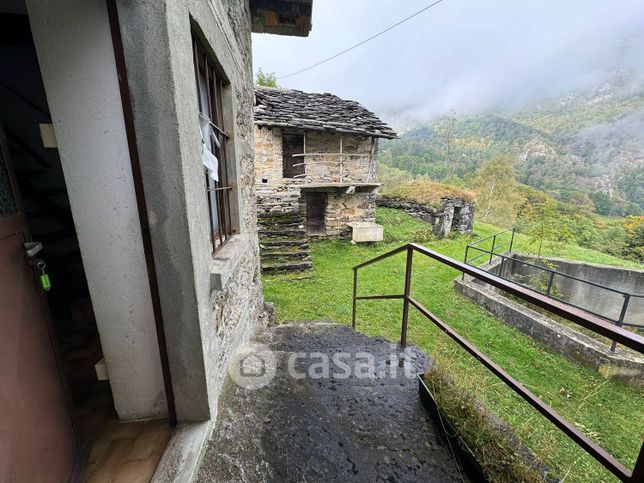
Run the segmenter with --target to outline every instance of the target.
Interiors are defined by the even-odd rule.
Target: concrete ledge
[[[242,257],[249,248],[249,241],[247,236],[241,235],[236,235],[226,242],[219,252],[217,252],[213,258],[211,268],[211,291],[220,291],[224,289],[229,279],[234,272]]]
[[[383,240],[384,230],[383,226],[377,224],[372,222],[353,222],[348,224],[352,229],[352,240],[357,243],[364,242],[375,242]]]
[[[574,362],[580,363],[592,368],[607,378],[622,379],[640,385],[644,382],[642,376],[644,372],[644,359],[636,357],[625,349],[614,353],[609,350],[608,346],[567,326],[561,324],[500,294],[488,289],[483,285],[466,276],[464,282],[460,278],[455,281],[456,288],[464,295],[477,303],[503,322],[516,328],[525,334],[555,350]]]
[[[210,437],[214,424],[210,421],[192,423],[182,423],[177,426],[151,480],[154,483],[178,482],[187,483],[194,481]]]

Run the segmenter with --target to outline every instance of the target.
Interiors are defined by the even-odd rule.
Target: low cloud
[[[470,0],[445,0],[439,4],[390,32],[328,63],[299,75],[278,80],[283,87],[322,92],[331,92],[345,98],[358,100],[367,107],[401,124],[434,119],[454,109],[458,115],[475,114],[493,109],[519,108],[545,99],[555,98],[574,90],[595,86],[617,70],[632,70],[641,75],[639,86],[644,75],[644,6],[641,0],[619,0],[612,2],[596,0],[546,0],[540,1],[492,0],[485,2]],[[253,36],[254,67],[284,75],[321,60],[356,43],[427,5],[427,0],[410,0],[403,2],[392,0],[316,0],[314,4],[313,29],[308,38],[285,37],[257,34]]]

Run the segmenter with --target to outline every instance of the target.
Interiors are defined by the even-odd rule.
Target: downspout
[[[177,420],[166,343],[157,277],[152,246],[147,208],[144,191],[142,174],[139,156],[131,97],[128,81],[124,50],[117,7],[116,0],[106,0],[107,9],[117,73],[127,139],[142,237],[143,246],[147,269],[158,343],[170,425],[176,425]]]

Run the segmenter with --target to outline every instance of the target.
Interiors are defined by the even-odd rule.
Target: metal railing
[[[506,247],[508,252],[512,252],[516,230],[513,226],[513,228],[502,231],[476,241],[466,246],[464,261],[465,263],[469,263],[486,256],[486,254],[489,254],[489,263],[491,263],[494,255],[499,251],[500,254]],[[497,238],[511,231],[511,236],[510,240],[504,243],[497,244]],[[486,250],[479,247],[480,244],[492,238],[491,248],[490,250]],[[470,249],[476,250],[484,252],[468,260],[469,253]]]
[[[521,285],[538,292],[550,298],[555,299],[563,303],[580,309],[609,321],[620,327],[624,326],[644,329],[644,325],[625,321],[629,307],[632,307],[631,300],[638,298],[644,298],[644,294],[627,292],[561,272],[554,269],[515,258],[505,254],[505,248],[508,248],[507,252],[511,252],[514,244],[515,227],[479,240],[467,245],[465,250],[464,263],[469,264],[481,258],[489,258],[488,263],[492,262],[494,258],[502,258],[497,270],[497,276]],[[553,294],[555,276],[575,281],[577,283],[581,283],[615,294],[621,298],[621,305],[617,316],[610,316],[607,312],[601,313],[592,310],[586,306],[563,299]],[[536,286],[524,283],[504,274],[504,267],[508,259],[511,263],[535,269],[540,273],[545,275],[544,280],[548,280],[540,286]],[[508,242],[497,244],[497,237],[509,232],[513,234]],[[481,248],[480,244],[492,238],[491,249]],[[615,351],[617,344],[614,340],[611,344],[611,351]],[[470,259],[470,251],[475,251],[479,254]],[[536,279],[542,279],[538,275]],[[608,309],[612,308],[609,304]]]
[[[634,469],[630,470],[564,418],[496,364],[476,347],[414,298],[411,292],[413,258],[414,252],[432,259],[507,292],[517,297],[590,330],[620,343],[640,353],[644,353],[644,337],[612,324],[598,317],[522,286],[467,264],[455,260],[416,244],[410,243],[388,252],[354,267],[352,326],[356,328],[357,300],[402,299],[403,305],[401,336],[401,344],[404,348],[407,344],[407,333],[410,307],[414,307],[422,315],[445,333],[516,393],[538,411],[591,456],[622,481],[631,482],[644,482],[644,444],[641,448]],[[360,269],[402,252],[406,252],[406,266],[404,292],[400,294],[358,296],[358,273]]]

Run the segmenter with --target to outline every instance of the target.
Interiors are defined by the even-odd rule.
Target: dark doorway
[[[307,235],[326,235],[325,224],[325,216],[327,201],[327,195],[324,193],[308,193],[306,196],[306,219]]]
[[[282,137],[283,163],[283,178],[301,178],[305,173],[304,164],[305,160],[305,156],[296,156],[304,153],[304,136],[299,134],[284,134]]]
[[[19,41],[0,35],[0,122],[5,134],[5,160],[10,158],[15,178],[12,196],[16,197],[24,227],[21,232],[26,241],[40,242],[43,248],[28,258],[23,247],[12,263],[0,263],[1,290],[9,294],[4,282],[16,280],[18,266],[32,270],[30,266],[40,260],[46,264],[42,271],[46,271],[52,284],[49,291],[38,285],[41,269],[33,269],[33,289],[41,302],[49,350],[57,356],[50,358],[49,370],[57,374],[57,381],[66,396],[66,415],[68,424],[71,415],[78,450],[87,447],[96,431],[104,421],[116,416],[108,380],[98,380],[95,366],[102,358],[102,350],[61,164],[54,140],[46,135],[52,123],[35,49],[32,43],[25,42],[25,38],[31,39],[28,22],[15,22],[13,34]],[[17,316],[37,309],[34,300],[14,296],[2,299],[2,325],[0,329],[0,339],[5,340],[11,334],[9,325]],[[34,470],[40,467],[49,468],[52,473],[42,479],[62,481],[67,479],[53,474],[57,463],[46,458],[46,451],[35,444],[30,446],[33,461],[30,467],[23,458],[19,470]],[[19,351],[30,348],[17,343],[10,352],[2,351],[8,359],[0,365],[0,370],[14,371],[17,379],[26,379],[31,368],[20,363]],[[1,397],[6,407],[26,406],[33,399],[15,388]],[[11,453],[21,442],[22,434],[17,430],[10,436],[4,435],[0,445]],[[45,417],[49,425],[55,422],[51,411],[43,411],[30,419],[29,424],[45,429]],[[56,401],[48,395],[46,384],[41,384],[39,396],[47,396],[53,409]],[[59,437],[54,450],[59,451],[68,447],[64,438]],[[5,480],[5,469],[0,463],[0,480]],[[68,467],[69,462],[60,457],[57,462]],[[64,422],[59,414],[56,424],[59,428]],[[30,351],[30,358],[35,358],[36,349]],[[45,349],[38,349],[39,355],[46,353]],[[12,244],[13,251],[20,245]]]
[[[67,479],[73,467],[76,445],[65,389],[58,370],[54,347],[51,343],[51,327],[42,290],[38,285],[38,269],[34,266],[35,258],[28,256],[25,244],[31,239],[18,193],[7,142],[0,126],[0,381],[0,401],[2,408],[0,419],[0,445],[7,454],[7,458],[0,462],[0,479],[4,481],[62,481]]]

